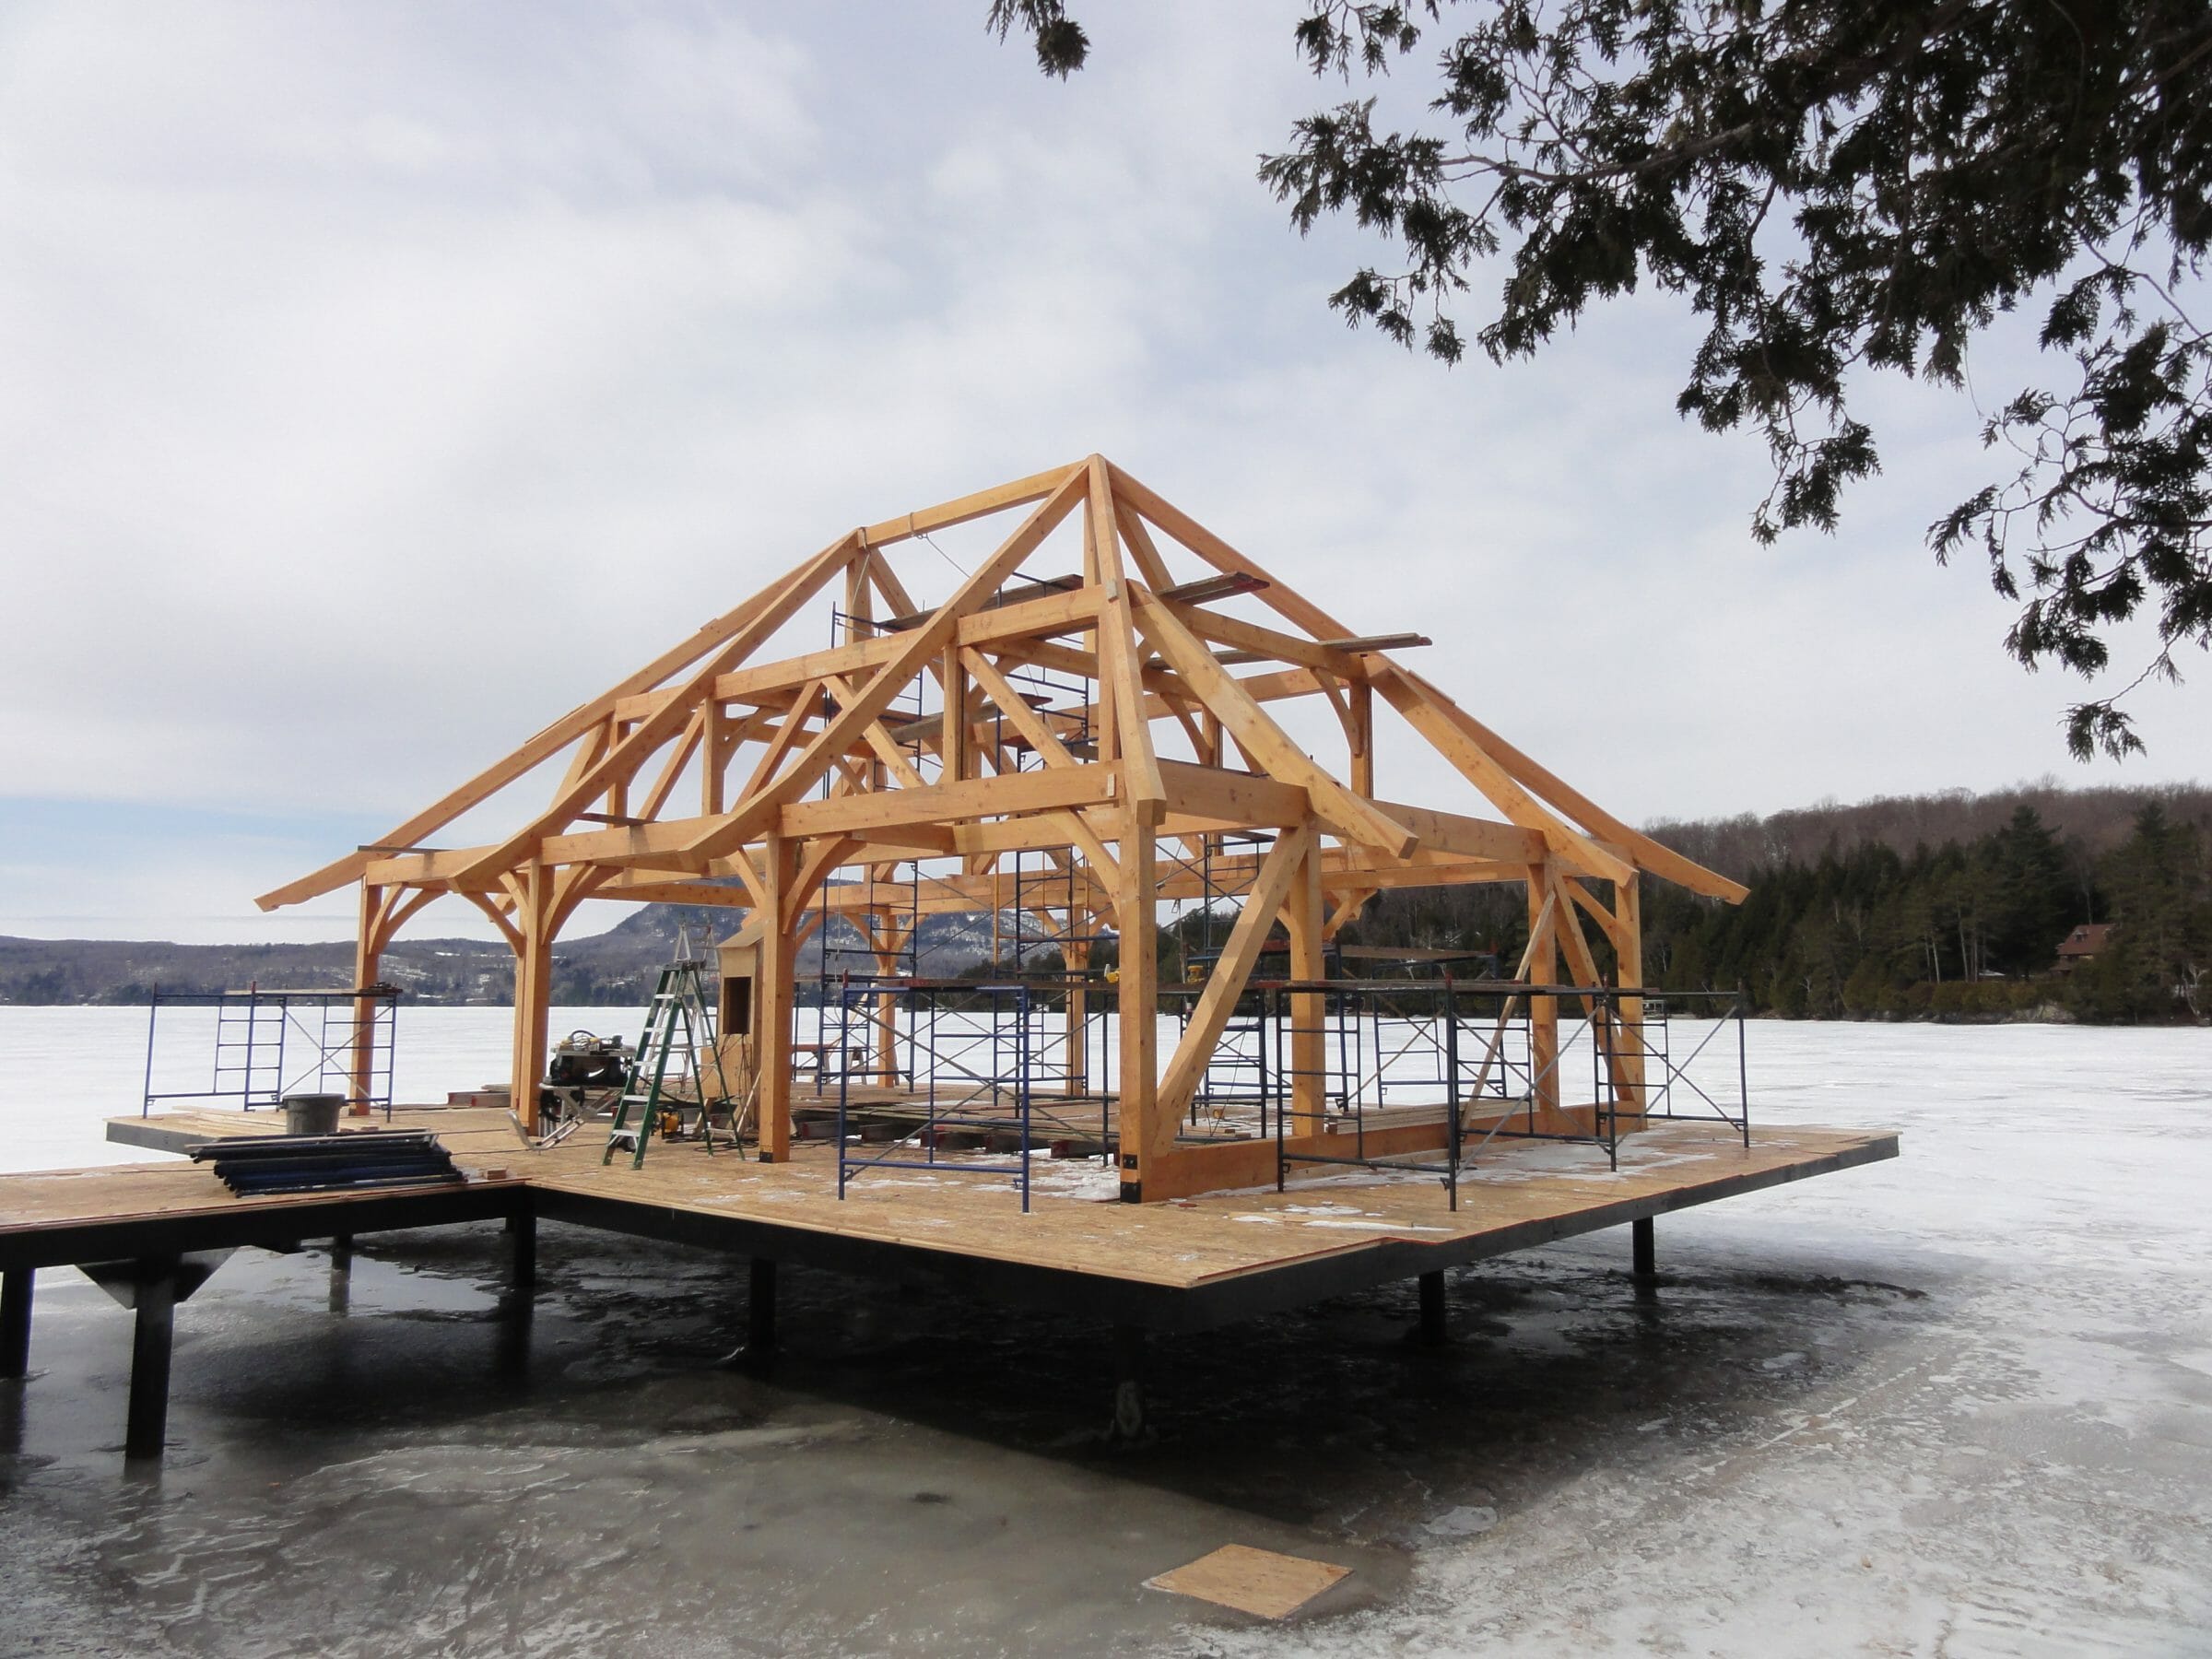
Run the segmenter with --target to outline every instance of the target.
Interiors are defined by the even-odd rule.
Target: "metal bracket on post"
[[[78,1265],[80,1270],[121,1305],[135,1311],[135,1317],[124,1452],[129,1460],[159,1458],[165,1440],[175,1308],[189,1299],[234,1252],[227,1249],[172,1255]]]

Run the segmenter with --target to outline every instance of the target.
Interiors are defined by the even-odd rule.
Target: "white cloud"
[[[1764,477],[1752,440],[1705,438],[1669,411],[1695,334],[1674,300],[1647,295],[1599,313],[1535,364],[1445,371],[1342,328],[1322,303],[1359,254],[1341,226],[1299,241],[1252,177],[1255,155],[1332,90],[1304,77],[1274,7],[1123,7],[1097,19],[1094,66],[1063,86],[983,36],[975,8],[204,6],[163,13],[77,4],[17,6],[0,25],[0,535],[10,648],[0,655],[0,763],[13,796],[357,816],[371,836],[852,524],[1100,449],[1361,628],[1422,627],[1440,641],[1429,671],[1510,735],[1630,818],[1774,808],[1824,795],[2001,782],[2054,768],[2062,681],[2024,679],[1997,652],[2008,612],[1975,570],[1935,570],[1919,534],[1982,462],[1956,399],[1913,388],[1884,395],[1888,476],[1852,498],[1845,535],[1756,549],[1744,530]],[[153,844],[144,879],[200,892],[217,868],[248,895],[295,874],[288,844],[221,858]],[[2193,691],[2145,699],[2149,778],[2212,771]],[[16,914],[98,912],[94,871],[60,863]],[[1391,787],[1444,786],[1433,768]]]

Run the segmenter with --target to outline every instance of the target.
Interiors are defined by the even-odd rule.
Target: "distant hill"
[[[1811,865],[1830,850],[1844,854],[1863,845],[1883,846],[1908,859],[1920,848],[1968,843],[1998,831],[2025,805],[2063,841],[2075,841],[2091,862],[2125,841],[2144,807],[2155,804],[2178,821],[2197,822],[2212,818],[2212,789],[2196,784],[2067,788],[2049,778],[1983,794],[1960,790],[1924,795],[1877,797],[1848,806],[1830,801],[1760,818],[1749,814],[1721,819],[1657,822],[1646,827],[1655,840],[1737,881],[1787,865]]]
[[[353,947],[348,943],[200,946],[143,941],[49,940],[0,936],[0,1005],[143,1004],[149,991],[209,991],[249,988],[343,989],[352,985]],[[556,946],[553,999],[557,1006],[640,1006],[651,993],[656,971],[673,954],[679,926],[688,925],[694,939],[721,939],[741,924],[745,912],[726,908],[650,905],[599,935],[564,938]],[[457,938],[410,938],[403,935],[383,959],[382,975],[423,1005],[506,1005],[512,997],[512,956],[503,942]],[[925,917],[919,953],[925,972],[951,974],[990,954],[989,916]],[[800,949],[802,975],[817,974],[826,942],[833,952],[860,944],[859,935],[844,924],[833,924]],[[846,962],[841,953],[831,958],[832,971]]]

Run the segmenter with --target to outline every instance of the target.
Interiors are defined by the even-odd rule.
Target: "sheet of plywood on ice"
[[[1280,1619],[1293,1614],[1349,1574],[1349,1568],[1240,1545],[1228,1545],[1192,1562],[1147,1581],[1146,1586],[1199,1599],[1269,1619]]]

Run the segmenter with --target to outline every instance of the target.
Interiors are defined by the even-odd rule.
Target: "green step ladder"
[[[718,1107],[730,1113],[732,1143],[736,1145],[740,1130],[716,1040],[714,1013],[707,987],[706,962],[693,952],[688,929],[679,928],[675,959],[662,969],[647,1012],[645,1025],[628,1073],[601,1162],[608,1165],[618,1150],[630,1150],[632,1169],[641,1168],[670,1081],[689,1079],[697,1085],[700,1135],[711,1156],[713,1150],[712,1115]],[[669,1068],[679,1054],[683,1057],[672,1080]]]

